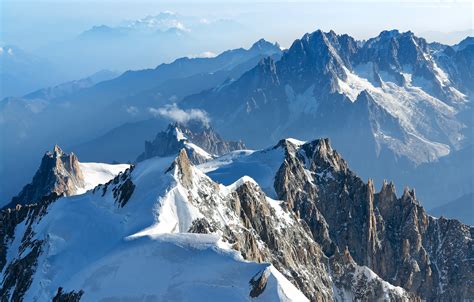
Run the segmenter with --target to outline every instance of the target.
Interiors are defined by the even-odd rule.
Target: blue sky
[[[303,34],[319,28],[325,30],[333,29],[338,33],[348,33],[361,39],[373,36],[382,30],[396,28],[403,30],[411,30],[418,34],[436,38],[447,43],[452,43],[439,32],[448,32],[465,31],[473,28],[473,1],[400,1],[396,2],[378,1],[263,1],[256,2],[248,0],[232,1],[185,1],[181,0],[169,1],[145,1],[141,0],[129,1],[96,0],[76,1],[71,0],[53,1],[37,0],[33,1],[15,0],[0,0],[1,22],[0,41],[4,43],[19,44],[26,48],[35,48],[51,42],[70,39],[94,25],[103,24],[112,25],[120,23],[123,19],[135,19],[167,10],[189,15],[220,17],[232,19],[245,25],[252,29],[246,36],[236,37],[243,44],[248,44],[257,37],[263,37],[286,46]]]

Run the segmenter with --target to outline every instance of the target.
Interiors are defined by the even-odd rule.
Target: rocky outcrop
[[[107,183],[103,185],[99,185],[93,189],[93,193],[100,192],[103,197],[109,189],[112,191],[112,195],[114,199],[116,204],[120,207],[124,207],[127,203],[131,197],[135,189],[135,185],[131,179],[131,174],[135,167],[136,166],[131,165],[128,169],[121,173]]]
[[[333,242],[340,251],[345,250],[357,264],[367,266],[383,279],[396,286],[400,286],[423,299],[434,301],[474,299],[474,293],[472,283],[474,276],[472,236],[474,229],[457,221],[442,218],[438,219],[428,216],[417,200],[413,190],[405,189],[403,197],[397,198],[393,183],[384,183],[380,192],[376,194],[372,180],[365,183],[348,169],[347,163],[331,147],[328,140],[317,140],[298,147],[287,141],[281,143],[286,149],[285,160],[275,178],[275,189],[281,199],[310,226],[314,239],[324,247]],[[334,248],[325,250],[326,256],[333,256]],[[323,228],[317,224],[322,216],[324,220]],[[323,234],[329,234],[329,238],[320,235],[319,229],[323,229]]]
[[[145,152],[140,155],[137,160],[139,162],[156,156],[163,157],[170,156],[178,154],[179,150],[183,148],[187,148],[191,161],[196,164],[204,162],[213,156],[217,156],[225,154],[235,150],[245,149],[245,145],[240,141],[226,141],[209,126],[198,123],[189,123],[186,125],[178,123],[174,123],[169,125],[166,130],[158,133],[153,141],[145,141]],[[205,151],[200,153],[199,148]],[[209,155],[202,154],[207,152]]]
[[[166,172],[175,174],[188,191],[188,201],[202,213],[203,217],[195,219],[188,231],[203,234],[214,233],[221,234],[223,241],[239,252],[246,260],[271,263],[277,269],[312,301],[332,301],[338,297],[334,291],[330,265],[335,261],[325,255],[320,245],[313,237],[313,233],[308,223],[304,220],[298,218],[298,214],[285,207],[285,203],[268,198],[258,185],[250,179],[240,179],[233,187],[230,193],[224,194],[218,185],[206,177],[202,177],[191,164],[184,149]],[[251,297],[259,295],[266,285],[264,275],[260,274],[251,281]],[[384,292],[376,292],[363,296],[368,299],[373,298],[381,299],[390,293],[401,299],[407,294],[400,288],[398,292],[386,287]],[[346,286],[347,292],[352,293],[351,285],[352,281],[341,279],[336,287],[343,291]],[[380,278],[372,280],[373,287],[380,287],[384,284]],[[337,253],[337,247],[329,241],[328,245]],[[351,268],[362,270],[354,261]],[[345,268],[339,272],[345,274],[351,272]],[[328,240],[327,227],[325,236]],[[322,227],[324,220],[321,215]]]
[[[33,227],[46,213],[48,206],[60,197],[54,192],[49,195],[42,198],[37,203],[24,206],[18,204],[15,209],[5,209],[0,213],[1,239],[0,253],[1,258],[0,267],[3,273],[3,278],[0,290],[0,296],[2,301],[22,301],[24,295],[31,284],[43,246],[43,240],[34,239],[34,232]],[[11,246],[13,240],[18,241],[18,249],[16,258],[11,259],[9,263],[6,255],[8,250]],[[21,224],[24,224],[24,233],[20,233],[21,238],[15,238],[14,230]]]
[[[358,266],[351,256],[347,248],[342,252],[337,251],[330,259],[330,264],[332,279],[335,285],[335,301],[394,301],[401,302],[408,301],[421,302],[421,299],[414,294],[405,292],[401,287],[396,287],[383,280],[369,269],[364,266]]]
[[[77,156],[73,153],[65,153],[59,146],[55,145],[52,151],[47,152],[43,157],[40,166],[31,183],[26,185],[22,190],[5,208],[13,208],[18,204],[23,205],[36,203],[44,196],[54,193],[58,195],[73,195],[77,189],[84,186],[84,177],[80,168]]]
[[[265,270],[261,272],[260,272],[255,276],[250,281],[251,290],[249,295],[251,298],[255,298],[259,296],[265,289],[267,284],[268,278],[269,273]]]
[[[55,302],[79,302],[84,292],[82,290],[78,292],[73,291],[69,292],[65,292],[64,293],[63,288],[59,287],[56,296],[54,297],[52,301]]]

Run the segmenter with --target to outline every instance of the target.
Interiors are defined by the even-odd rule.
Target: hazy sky
[[[397,28],[403,30],[411,30],[417,33],[449,42],[448,38],[436,32],[466,31],[473,28],[473,1],[400,1],[396,2],[378,1],[254,1],[247,0],[233,1],[143,1],[139,0],[131,1],[94,0],[77,1],[71,0],[53,1],[37,0],[33,1],[15,0],[0,0],[1,23],[0,42],[20,45],[25,48],[32,49],[54,41],[60,41],[74,38],[78,34],[94,25],[115,25],[126,19],[134,19],[156,14],[161,11],[168,10],[187,15],[229,18],[248,26],[249,30],[245,36],[237,38],[236,45],[246,45],[258,37],[263,37],[286,46],[306,32],[310,32],[320,28],[324,30],[332,29],[339,33],[348,33],[360,39],[372,37],[384,29]]]

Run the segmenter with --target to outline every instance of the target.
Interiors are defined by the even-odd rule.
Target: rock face
[[[123,172],[131,166],[127,164],[82,163],[81,163],[74,153],[65,153],[60,147],[56,145],[52,152],[47,152],[43,157],[39,168],[35,174],[31,183],[26,185],[18,195],[8,204],[3,208],[14,208],[19,205],[35,204],[44,197],[53,193],[59,196],[71,196],[85,193],[87,191],[93,189],[98,185],[107,183],[117,175]],[[129,187],[126,191],[133,189]]]
[[[69,196],[74,194],[78,188],[84,187],[85,183],[83,174],[81,170],[77,156],[73,153],[65,153],[59,146],[55,145],[52,151],[48,152],[43,156],[40,167],[34,176],[32,182],[24,187],[20,193],[15,197],[12,200],[6,207],[14,207],[18,204],[23,205],[30,203],[36,203],[44,196],[54,193],[61,195]]]
[[[289,207],[308,223],[314,237],[325,249],[326,255],[332,257],[334,249],[330,248],[334,243],[341,252],[347,247],[347,251],[357,264],[367,266],[383,279],[396,286],[400,286],[422,298],[430,301],[459,300],[468,300],[474,298],[473,283],[474,272],[472,235],[474,228],[460,223],[456,220],[438,219],[428,216],[415,197],[414,190],[405,189],[402,197],[397,198],[393,183],[384,182],[380,192],[376,194],[372,180],[366,184],[349,169],[346,162],[330,146],[328,140],[317,140],[298,147],[285,140],[279,143],[285,147],[285,160],[275,177],[275,188],[279,198],[288,202]]]
[[[201,233],[221,233],[224,241],[240,252],[245,259],[258,262],[269,262],[280,271],[312,301],[322,301],[343,300],[344,296],[340,297],[332,290],[337,287],[338,291],[358,296],[350,284],[354,281],[340,278],[336,285],[331,279],[336,275],[332,275],[330,266],[340,265],[338,272],[342,275],[352,274],[346,263],[339,265],[340,259],[327,257],[313,237],[306,221],[298,218],[297,214],[285,208],[285,202],[270,199],[252,179],[244,177],[231,186],[231,194],[224,197],[216,184],[205,178],[196,181],[196,175],[193,182],[189,180],[193,170],[185,152],[182,151],[172,167],[181,178],[181,182],[188,191],[189,201],[203,213],[204,217],[194,220],[189,232]],[[364,299],[369,300],[382,299],[385,295],[392,296],[400,301],[415,300],[414,296],[407,293],[401,288],[397,289],[379,278],[372,277],[370,282],[354,275],[353,280],[358,280],[367,291],[358,295]],[[264,286],[265,275],[263,274],[251,280],[252,289],[250,296],[257,296]],[[353,270],[365,270],[352,261],[349,267]],[[220,210],[219,205],[224,201],[225,209]],[[375,274],[366,268],[368,274]],[[223,201],[218,200],[223,197]]]
[[[164,157],[178,154],[180,149],[187,148],[192,163],[201,163],[213,157],[225,154],[235,150],[246,149],[245,145],[240,141],[237,142],[225,140],[209,126],[198,123],[193,123],[186,125],[179,123],[169,124],[166,130],[158,133],[153,141],[145,141],[145,152],[140,155],[137,160],[139,162],[157,156]]]
[[[49,205],[60,197],[54,192],[47,196],[43,196],[36,204],[29,204],[25,206],[18,205],[13,209],[4,209],[0,214],[0,245],[0,267],[3,273],[2,280],[2,286],[0,289],[0,296],[3,301],[22,301],[25,293],[31,285],[38,263],[38,259],[44,248],[44,241],[33,238],[35,234],[33,225],[42,219]],[[8,251],[14,241],[17,245],[17,254],[14,259],[7,259]],[[24,226],[23,232],[18,234],[14,231],[22,225]]]

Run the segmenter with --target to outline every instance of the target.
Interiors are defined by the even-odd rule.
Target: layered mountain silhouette
[[[132,162],[142,150],[141,143],[151,139],[170,122],[170,116],[156,114],[161,108],[173,105],[185,112],[199,110],[208,114],[214,129],[227,139],[245,141],[250,148],[261,148],[276,142],[282,137],[297,137],[304,140],[322,136],[329,137],[347,161],[364,177],[372,177],[377,185],[381,185],[384,178],[394,179],[398,183],[415,185],[429,208],[441,205],[471,192],[472,156],[465,156],[472,145],[472,86],[473,50],[468,39],[454,46],[430,43],[412,33],[393,30],[383,32],[368,41],[358,41],[347,35],[318,31],[307,34],[296,40],[288,50],[281,51],[278,45],[261,40],[248,49],[235,49],[211,58],[183,58],[153,69],[127,72],[119,77],[45,101],[17,99],[8,99],[1,102],[3,150],[5,157],[19,156],[26,159],[21,164],[26,173],[13,173],[19,166],[7,160],[0,174],[9,181],[2,187],[3,200],[9,200],[28,180],[27,175],[33,174],[37,164],[30,152],[40,152],[56,143],[75,151],[83,160],[101,162]],[[436,178],[436,190],[425,177],[427,171]],[[18,116],[22,116],[22,123],[18,123]]]
[[[3,228],[1,262],[3,280],[0,295],[16,300],[47,299],[92,300],[148,297],[152,299],[180,296],[186,298],[225,297],[229,299],[252,299],[258,301],[344,301],[348,300],[421,301],[469,300],[473,298],[472,228],[455,220],[428,216],[417,199],[414,191],[406,188],[402,196],[398,197],[393,183],[384,182],[380,191],[376,191],[371,180],[366,183],[353,172],[338,152],[333,149],[327,138],[306,142],[285,138],[275,146],[257,151],[238,150],[210,159],[199,165],[192,165],[186,146],[172,156],[155,156],[136,164],[109,181],[81,195],[66,197],[50,194],[34,203],[3,210],[0,219]]]

